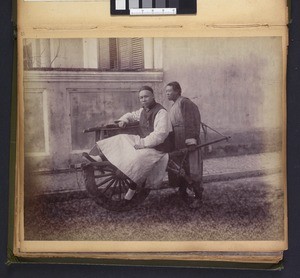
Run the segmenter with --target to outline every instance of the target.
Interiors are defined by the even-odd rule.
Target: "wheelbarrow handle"
[[[118,125],[116,120],[116,123],[109,124],[102,126],[88,128],[83,130],[83,133],[94,132],[101,131],[112,130],[116,130],[121,129]],[[134,122],[132,123],[128,123],[125,128],[121,128],[123,129],[130,128],[134,128],[139,126],[139,124],[138,122]]]
[[[197,149],[210,145],[223,141],[225,141],[225,140],[227,141],[232,138],[229,136],[225,136],[227,137],[222,138],[212,141],[202,144],[196,146],[195,148]]]
[[[227,140],[225,141],[227,141],[232,137],[228,136],[217,140],[211,141],[203,144],[197,145],[194,147],[194,150],[202,148],[206,146],[214,144],[219,142]],[[170,156],[181,156],[181,155],[186,153],[187,152],[192,151],[188,148],[185,148],[169,153]]]

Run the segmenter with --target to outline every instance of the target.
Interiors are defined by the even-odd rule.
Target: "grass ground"
[[[169,189],[151,192],[145,202],[132,211],[119,213],[107,211],[96,204],[90,199],[71,199],[66,201],[54,202],[37,201],[27,204],[25,208],[25,240],[124,240],[128,241],[143,240],[176,240],[180,241],[187,240],[278,240],[283,239],[283,192],[279,174],[266,176],[204,184],[203,206],[197,210],[191,210],[179,199],[173,194],[175,189]]]

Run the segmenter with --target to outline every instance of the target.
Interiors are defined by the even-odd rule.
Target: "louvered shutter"
[[[133,38],[132,41],[132,70],[140,70],[144,69],[144,52],[143,39],[141,38]]]
[[[118,60],[119,66],[119,70],[130,70],[132,67],[132,46],[131,39],[125,38],[122,38],[118,39],[118,45],[119,55]]]
[[[118,70],[118,56],[117,43],[117,39],[115,38],[110,38],[109,40],[109,44],[110,62],[110,69],[113,70]]]
[[[144,67],[144,59],[143,42],[142,38],[119,38],[118,41],[118,51],[119,55],[118,58],[119,70],[142,70]]]

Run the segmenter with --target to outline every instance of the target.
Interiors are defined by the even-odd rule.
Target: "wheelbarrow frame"
[[[81,166],[83,173],[86,188],[89,195],[91,197],[101,206],[109,210],[118,211],[128,211],[144,201],[148,195],[151,189],[145,187],[145,183],[137,189],[133,199],[129,201],[125,200],[124,197],[132,182],[129,178],[107,160],[105,161],[83,163]],[[169,153],[169,161],[166,171],[172,173],[185,179],[189,188],[192,190],[195,182],[184,170],[183,166],[187,159],[189,151],[194,151],[225,140],[229,140],[230,137],[224,135],[209,127],[208,125],[201,123],[203,139],[204,142],[191,148],[185,148]],[[139,124],[137,123],[129,124],[124,128],[120,128],[117,124],[109,124],[104,126],[88,128],[83,131],[85,133],[95,132],[95,142],[119,134],[138,134]],[[221,138],[207,143],[207,132],[208,128],[221,135]],[[180,165],[173,160],[174,157],[181,157]]]

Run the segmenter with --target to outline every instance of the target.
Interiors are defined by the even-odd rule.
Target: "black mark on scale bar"
[[[181,14],[196,14],[197,10],[197,0],[138,0],[111,0],[111,14],[114,15],[160,15]]]

